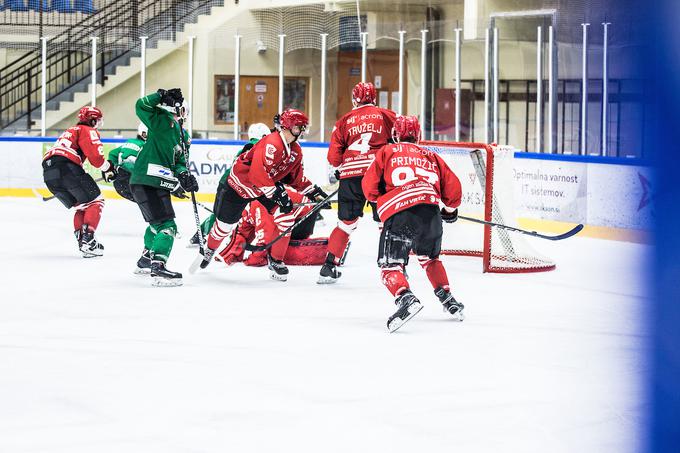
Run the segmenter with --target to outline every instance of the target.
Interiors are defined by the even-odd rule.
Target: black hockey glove
[[[171,195],[177,198],[182,199],[186,199],[187,197],[185,191],[180,184],[171,192]]]
[[[325,199],[328,198],[328,194],[324,191],[317,185],[314,185],[314,189],[310,192],[305,195],[313,202],[320,202]],[[331,205],[327,201],[321,209],[331,209]]]
[[[176,107],[181,104],[184,100],[180,89],[178,88],[168,90],[160,89],[156,92],[161,96],[161,104],[172,107]]]
[[[184,100],[182,92],[180,88],[174,88],[167,91],[167,95],[172,98],[175,102],[175,105],[179,104],[181,105],[182,104]]]
[[[281,213],[287,213],[291,212],[293,208],[293,204],[283,184],[276,183],[276,189],[272,197],[272,199],[279,207]]]
[[[314,185],[314,186],[313,190],[307,193],[306,195],[311,201],[318,202],[328,197],[328,194],[321,189],[318,185]]]
[[[101,171],[102,175],[102,179],[106,182],[111,182],[116,179],[118,173],[112,161],[108,160],[107,159],[108,167],[106,170]]]
[[[441,213],[442,220],[447,223],[455,223],[458,217],[458,210],[457,208],[452,211],[447,211],[446,208],[442,208]]]
[[[191,192],[196,192],[199,188],[198,183],[195,177],[187,171],[178,174],[178,179],[182,188],[186,191]]]

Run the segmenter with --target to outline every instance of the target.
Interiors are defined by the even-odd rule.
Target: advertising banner
[[[514,158],[511,180],[516,216],[522,218],[558,221],[627,229],[649,229],[654,218],[652,169],[642,166],[534,158]],[[0,189],[44,188],[41,163],[42,157],[53,142],[33,139],[0,140],[0,157],[4,163],[0,168]],[[191,159],[187,168],[198,178],[201,194],[214,194],[221,176],[230,167],[236,153],[242,147],[241,143],[201,142],[191,144]],[[306,144],[302,142],[305,173],[312,182],[324,186],[328,185],[328,165],[326,159],[327,145],[320,143]],[[449,162],[461,181],[463,192],[462,209],[469,212],[481,214],[485,196],[472,186],[476,176],[472,165],[460,165]],[[121,145],[123,140],[106,140],[104,144],[105,156],[112,149]],[[86,164],[85,169],[97,179],[101,176],[100,171]],[[466,150],[463,162],[468,163],[469,157]],[[110,184],[100,183],[104,188]],[[446,156],[447,162],[453,156]]]
[[[518,217],[522,217],[570,222],[585,223],[587,212],[587,195],[588,179],[587,164],[572,162],[567,162],[527,159],[515,159],[513,172],[514,196]]]
[[[587,223],[600,226],[636,229],[649,229],[653,223],[654,215],[652,171],[649,167],[597,164],[588,164],[588,206]]]

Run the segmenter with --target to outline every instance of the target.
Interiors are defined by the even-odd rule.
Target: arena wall
[[[566,224],[582,223],[587,225],[584,234],[596,237],[646,242],[654,218],[652,169],[642,161],[573,156],[561,156],[527,153],[516,153],[513,171],[513,187],[516,212],[519,222],[523,227],[550,231],[563,231]],[[0,170],[0,196],[15,196],[32,197],[49,195],[42,179],[41,158],[54,139],[0,137],[0,155],[6,163]],[[201,188],[199,199],[206,202],[212,201],[220,177],[231,163],[234,155],[242,146],[244,142],[232,141],[194,140],[191,146],[190,170],[197,176]],[[307,142],[303,144],[305,170],[310,180],[322,186],[329,186],[329,169],[326,159],[327,143]],[[119,139],[104,139],[106,153],[124,141]],[[110,185],[102,182],[101,186],[106,197],[119,198]],[[93,175],[100,177],[98,170],[89,168]],[[461,213],[466,212],[463,204]]]

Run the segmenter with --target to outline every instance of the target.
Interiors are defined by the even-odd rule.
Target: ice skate
[[[163,287],[182,286],[182,274],[178,272],[174,272],[167,269],[163,261],[153,260],[151,263],[150,274],[153,279],[152,286]]]
[[[326,262],[321,268],[317,282],[319,284],[334,284],[343,273],[339,272],[336,265],[328,262]]]
[[[136,263],[136,267],[133,274],[141,275],[145,275],[150,274],[151,270],[151,258],[150,251],[145,248],[141,256]]]
[[[422,305],[419,300],[415,297],[411,291],[406,290],[395,299],[395,303],[398,307],[397,311],[388,319],[387,324],[388,329],[391,333],[396,331],[405,323],[418,313],[422,309]]]
[[[84,258],[98,257],[103,255],[104,247],[102,244],[98,243],[94,236],[94,232],[89,231],[89,225],[83,225],[80,233],[79,248]]]
[[[267,257],[268,261],[268,268],[270,271],[270,279],[278,281],[287,281],[289,271],[287,267],[283,261],[277,260],[268,255]]]
[[[434,292],[439,299],[442,304],[444,311],[447,312],[453,316],[454,320],[458,321],[462,321],[466,318],[463,312],[465,306],[461,303],[456,301],[452,294],[448,291],[443,288],[437,288]]]
[[[199,233],[197,230],[194,235],[190,238],[187,248],[194,248],[199,247],[200,243]]]

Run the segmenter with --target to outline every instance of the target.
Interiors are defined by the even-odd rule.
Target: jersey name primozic
[[[388,144],[378,150],[374,161],[364,176],[362,187],[366,198],[370,201],[377,201],[377,209],[379,217],[383,222],[395,214],[418,204],[439,205],[440,202],[450,208],[457,208],[461,201],[461,186],[458,178],[437,153],[430,151],[412,143]],[[382,180],[385,184],[384,193],[379,189]]]

